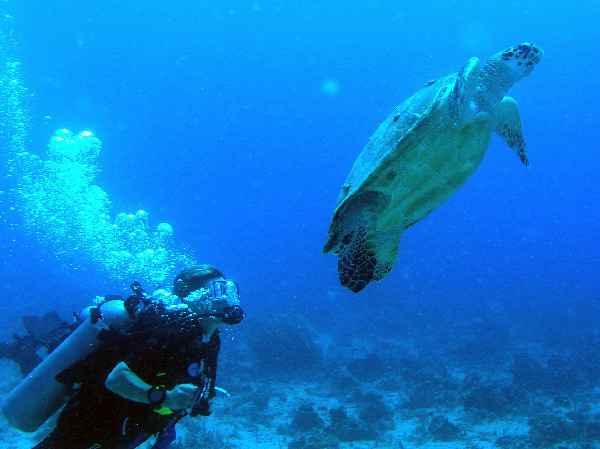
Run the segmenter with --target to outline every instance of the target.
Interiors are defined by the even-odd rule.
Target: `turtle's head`
[[[534,66],[542,59],[543,52],[540,48],[532,44],[526,42],[516,46],[511,47],[501,52],[499,56],[503,63],[510,67],[515,74],[520,79],[526,76],[533,71]]]
[[[480,82],[477,89],[480,106],[484,109],[494,108],[513,85],[531,73],[542,57],[543,51],[535,45],[528,43],[522,43],[522,44],[508,48],[492,56],[486,63],[480,72]]]

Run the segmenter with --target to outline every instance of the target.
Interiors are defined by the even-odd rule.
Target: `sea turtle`
[[[529,165],[517,103],[514,99],[504,96],[512,85],[532,72],[544,53],[540,48],[529,43],[523,43],[493,55],[481,69],[479,61],[475,56],[457,73],[426,83],[424,87],[395,109],[379,127],[357,159],[339,195],[323,252],[338,255],[338,270],[341,284],[355,292],[361,291],[373,280],[380,281],[391,271],[396,260],[402,231],[422,219],[455,193],[469,179],[481,162],[490,144],[493,132],[497,133],[519,157],[523,164]]]

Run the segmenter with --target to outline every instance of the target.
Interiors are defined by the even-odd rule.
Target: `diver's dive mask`
[[[238,284],[232,281],[220,280],[216,280],[218,281],[213,281],[209,284],[209,288],[212,289],[212,297],[218,300],[225,299],[229,301],[234,301],[239,302],[239,289]]]
[[[197,317],[212,317],[218,319],[226,324],[237,324],[241,322],[245,316],[239,304],[239,288],[236,282],[224,280],[216,280],[211,282],[207,287],[194,291],[184,299],[184,302],[197,312]]]

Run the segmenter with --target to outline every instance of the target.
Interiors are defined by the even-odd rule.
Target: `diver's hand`
[[[175,386],[172,390],[167,391],[166,397],[162,405],[172,410],[183,409],[189,408],[193,400],[197,387],[191,384],[180,384]]]

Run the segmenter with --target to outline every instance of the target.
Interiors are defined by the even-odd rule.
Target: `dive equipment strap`
[[[103,321],[103,317],[101,312],[99,306],[90,309],[90,315],[91,323],[96,329],[101,330],[108,330],[109,326]]]

